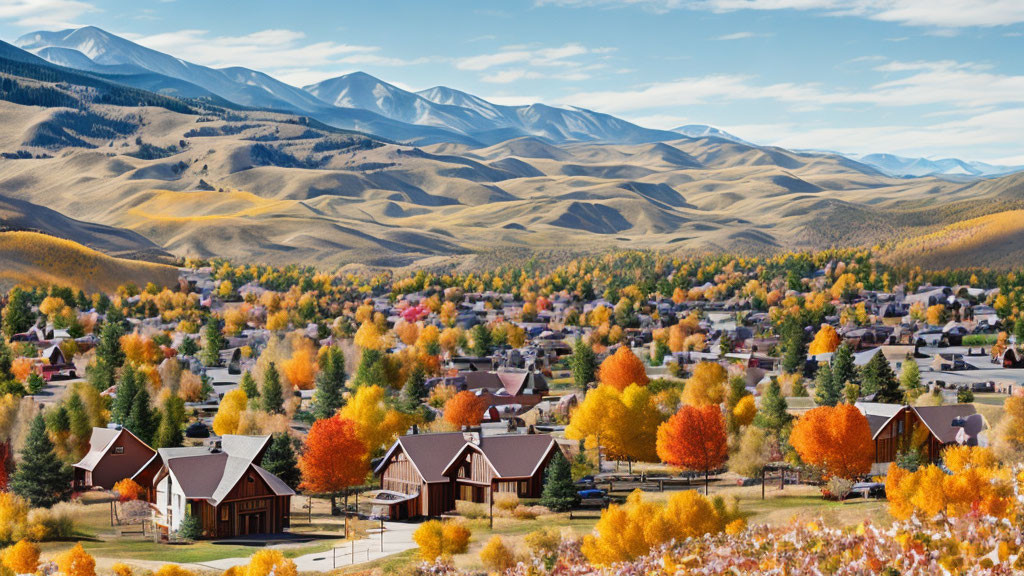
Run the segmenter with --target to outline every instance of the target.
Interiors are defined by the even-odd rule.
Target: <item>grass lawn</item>
[[[261,547],[230,544],[219,544],[206,540],[188,544],[170,545],[139,536],[117,537],[115,528],[110,525],[110,496],[100,492],[90,492],[83,495],[81,512],[77,519],[74,541],[59,541],[42,543],[40,547],[45,557],[51,557],[72,547],[77,541],[102,564],[122,560],[133,560],[154,562],[198,563],[227,558],[250,556]],[[338,537],[318,539],[303,543],[287,543],[274,546],[288,557],[328,551],[343,540],[344,522],[342,517],[330,516],[329,499],[313,499],[311,512],[307,507],[307,498],[297,497],[292,499],[291,533]],[[352,520],[350,526],[354,538],[365,537],[369,529],[377,526],[376,522]]]

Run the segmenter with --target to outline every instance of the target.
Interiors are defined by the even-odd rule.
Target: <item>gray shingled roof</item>
[[[164,448],[159,450],[159,455],[178,483],[187,499],[206,499],[215,505],[219,504],[240,481],[251,467],[266,481],[271,490],[278,495],[293,495],[294,491],[276,476],[254,463],[259,458],[270,440],[270,436],[251,436],[225,435],[221,440],[221,451],[213,452],[204,447]]]
[[[499,476],[505,478],[528,477],[532,475],[555,442],[553,438],[544,434],[506,435],[487,437],[482,438],[480,444],[481,449]]]
[[[480,450],[496,472],[498,477],[511,478],[530,477],[555,443],[553,438],[545,434],[529,435],[506,435],[483,437],[478,445],[468,442],[463,432],[412,435],[402,436],[384,457],[375,472],[382,472],[394,451],[400,446],[427,483],[449,481],[445,471],[459,453],[468,448]]]

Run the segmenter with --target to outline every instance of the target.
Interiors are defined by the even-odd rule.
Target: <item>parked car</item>
[[[854,484],[848,497],[882,498],[886,497],[885,487],[884,483],[874,482],[859,482]]]
[[[606,495],[606,491],[600,489],[592,488],[580,490],[576,493],[580,498],[585,500],[594,499],[603,499]]]

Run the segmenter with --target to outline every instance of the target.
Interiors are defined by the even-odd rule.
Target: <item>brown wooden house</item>
[[[217,443],[202,447],[159,449],[155,457],[135,474],[136,481],[148,488],[148,498],[152,506],[154,523],[166,533],[177,532],[185,515],[200,517],[203,537],[223,538],[259,534],[281,533],[290,523],[290,499],[295,493],[282,480],[258,465],[270,441],[270,436],[244,436],[226,435]]]
[[[875,464],[885,464],[894,461],[899,453],[912,447],[918,447],[925,461],[935,462],[940,459],[942,450],[949,445],[961,443],[977,446],[979,433],[986,427],[983,419],[971,404],[961,404],[942,406],[922,407],[894,404],[870,403],[856,403],[857,408],[867,417],[875,447]]]
[[[83,458],[73,466],[73,490],[86,490],[93,487],[99,487],[109,490],[119,481],[131,477],[157,453],[128,430],[118,426],[104,428],[94,427],[89,442],[89,450]]]
[[[400,437],[376,467],[375,474],[381,477],[381,490],[415,497],[407,500],[401,509],[411,516],[437,516],[454,510],[456,500],[489,504],[492,492],[511,492],[523,497],[533,498],[541,496],[545,469],[558,448],[554,439],[546,435],[504,435],[481,438],[478,433],[452,433],[409,435]]]

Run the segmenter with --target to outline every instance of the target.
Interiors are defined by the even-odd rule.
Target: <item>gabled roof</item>
[[[448,478],[443,475],[445,466],[467,443],[461,431],[451,433],[401,435],[381,461],[374,473],[380,473],[384,468],[398,448],[402,450],[426,483],[447,482]]]
[[[206,499],[216,506],[226,497],[251,468],[261,476],[276,495],[294,495],[293,491],[277,477],[257,464],[270,441],[270,436],[254,436],[224,435],[221,440],[221,450],[213,451],[205,447],[162,448],[157,452],[164,466],[174,478],[188,499]]]
[[[399,449],[403,450],[426,483],[450,481],[448,475],[456,462],[465,451],[472,450],[482,454],[496,476],[500,478],[525,478],[533,475],[556,444],[552,437],[542,434],[531,435],[515,434],[484,437],[477,443],[468,441],[462,432],[410,435],[400,437],[377,466],[375,473],[380,474],[386,467],[393,454]]]
[[[88,452],[74,467],[92,471],[99,462],[106,452],[108,448],[120,435],[123,429],[93,427],[90,439]]]
[[[977,413],[975,407],[971,404],[955,404],[944,406],[917,407],[913,408],[926,426],[939,441],[945,444],[956,442],[956,437],[961,427],[952,425],[954,419],[968,417]]]

